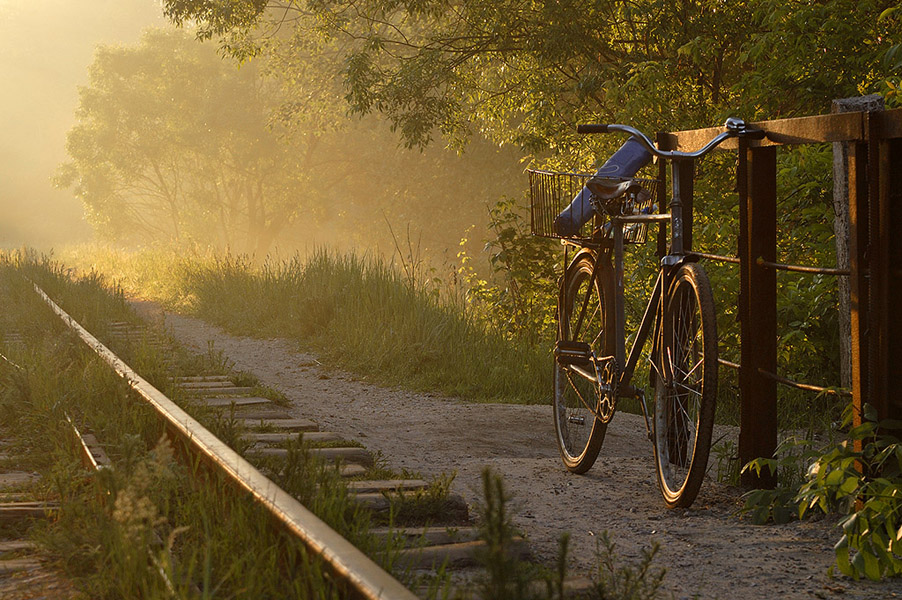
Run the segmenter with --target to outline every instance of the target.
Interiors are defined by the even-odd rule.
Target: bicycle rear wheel
[[[558,305],[558,341],[587,343],[597,358],[614,355],[614,322],[613,299],[614,289],[613,272],[605,257],[592,281],[596,258],[587,252],[577,256],[565,273]],[[573,369],[555,359],[553,409],[557,440],[562,460],[569,471],[583,474],[594,464],[603,442],[607,425],[595,416],[600,400],[598,383],[588,380]],[[585,370],[594,370],[594,366],[587,366]]]
[[[664,322],[659,325],[660,344],[659,363],[655,369],[655,405],[654,424],[656,467],[660,488],[668,507],[687,507],[695,500],[706,470],[711,440],[717,391],[717,336],[713,297],[707,276],[698,264],[688,263],[680,266],[667,294]]]

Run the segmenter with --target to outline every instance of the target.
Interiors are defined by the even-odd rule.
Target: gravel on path
[[[374,385],[363,378],[321,365],[314,355],[297,350],[296,342],[235,336],[197,319],[163,312],[149,302],[135,302],[140,311],[160,318],[182,344],[204,353],[210,341],[241,370],[249,371],[288,397],[293,415],[318,421],[322,429],[353,436],[375,452],[380,452],[390,466],[432,475],[456,471],[453,489],[474,506],[481,499],[481,472],[487,465],[502,475],[512,500],[515,525],[525,533],[537,558],[552,565],[562,532],[570,532],[570,564],[574,575],[594,575],[600,534],[606,531],[615,544],[621,560],[635,562],[653,542],[661,546],[653,566],[668,569],[664,586],[678,598],[723,599],[902,598],[902,582],[874,583],[827,577],[839,531],[832,519],[809,520],[782,525],[756,526],[736,517],[741,492],[707,479],[692,509],[667,510],[655,482],[653,454],[641,416],[618,413],[610,425],[598,462],[585,476],[568,474],[557,455],[550,406],[472,403],[432,394],[422,394]]]

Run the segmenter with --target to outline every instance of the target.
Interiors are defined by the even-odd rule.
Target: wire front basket
[[[604,202],[588,191],[595,214],[603,219],[591,219],[573,236],[563,236],[556,232],[554,225],[555,218],[570,205],[571,201],[582,191],[587,181],[595,176],[592,174],[542,171],[529,169],[531,220],[531,232],[537,236],[559,239],[564,238],[579,241],[588,241],[592,239],[596,220],[602,228],[601,235],[608,238],[611,234],[609,226],[604,226],[605,217],[614,214],[624,215],[653,214],[658,212],[656,203],[658,179],[634,179],[643,188],[638,194],[627,194],[613,201]],[[645,243],[647,231],[647,223],[635,223],[624,226],[624,241],[628,243]]]

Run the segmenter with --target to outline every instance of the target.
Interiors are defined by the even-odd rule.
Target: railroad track
[[[35,522],[55,518],[59,510],[58,503],[45,501],[35,489],[35,484],[41,479],[37,473],[19,467],[27,462],[26,458],[16,453],[7,439],[0,433],[0,598],[9,599],[42,597],[48,600],[68,598],[72,591],[69,584],[56,569],[45,564],[39,548],[27,536],[27,531]],[[4,347],[25,347],[22,335],[16,332],[6,332],[3,337]],[[0,360],[7,361],[6,357],[0,355]],[[14,363],[10,363],[15,368],[19,368]]]
[[[376,522],[392,520],[379,515],[399,515],[398,506],[412,504],[434,492],[434,483],[420,479],[385,477],[386,470],[363,445],[336,433],[321,430],[316,422],[294,416],[269,391],[227,374],[181,375],[172,379],[183,407],[161,393],[66,313],[35,285],[35,291],[72,331],[126,381],[134,391],[164,419],[170,436],[183,442],[185,448],[224,475],[237,487],[246,490],[274,518],[278,525],[299,539],[312,553],[322,558],[334,578],[343,581],[350,597],[412,599],[425,590],[410,591],[263,474],[258,464],[275,470],[302,443],[305,451],[338,469],[354,502],[374,513]],[[435,526],[423,527],[421,515],[415,523],[396,522],[373,529],[373,535],[404,542],[397,563],[401,568],[426,573],[441,569],[454,569],[456,582],[472,581],[480,552],[487,546],[472,523],[466,503],[460,496],[447,494],[441,499],[441,513],[429,515]],[[103,333],[112,347],[142,346],[165,354],[173,350],[168,341],[148,331],[143,325],[118,321],[108,323]],[[87,467],[94,469],[113,468],[103,449],[103,441],[72,423],[73,436]],[[184,409],[188,408],[229,420],[240,432],[241,454],[217,438]],[[518,537],[510,550],[519,560],[528,558],[527,543]],[[43,507],[45,514],[54,507]]]

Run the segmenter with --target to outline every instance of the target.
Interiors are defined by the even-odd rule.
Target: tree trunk
[[[844,142],[834,142],[833,147],[833,162],[834,188],[833,193],[834,227],[837,263],[837,268],[849,270],[849,223],[848,174],[847,170],[849,149],[849,144]],[[850,282],[848,277],[838,277],[838,297],[841,381],[844,388],[851,388],[851,315]],[[832,105],[832,113],[839,113],[884,110],[884,99],[878,95],[833,100]]]

